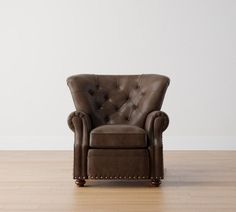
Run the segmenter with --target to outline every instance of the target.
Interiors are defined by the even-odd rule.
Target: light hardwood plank
[[[173,211],[178,212],[205,211],[209,212],[236,211],[236,151],[167,151],[164,153],[166,172],[161,187],[157,188],[151,186],[149,181],[87,181],[86,187],[82,188],[77,187],[72,179],[72,152],[68,151],[0,151],[0,212],[11,211],[18,212],[23,211],[42,212],[71,212],[78,211],[87,212],[100,211],[104,212],[108,211],[117,212],[125,211],[146,212],[158,211],[165,212]]]

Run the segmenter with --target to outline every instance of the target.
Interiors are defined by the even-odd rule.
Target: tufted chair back
[[[169,78],[161,75],[148,74],[140,75],[91,75],[86,74],[82,75],[77,75],[69,77],[67,80],[68,85],[72,94],[73,100],[77,111],[81,111],[89,114],[92,121],[93,128],[105,124],[126,124],[135,125],[143,128],[148,113],[156,110],[160,110],[166,90],[169,84]]]

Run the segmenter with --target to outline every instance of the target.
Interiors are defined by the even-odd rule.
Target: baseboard
[[[73,136],[5,136],[1,136],[0,139],[0,150],[72,150],[73,146]]]
[[[73,136],[0,136],[0,150],[73,150]],[[163,139],[164,149],[167,150],[236,150],[236,136],[164,136]]]
[[[164,149],[167,150],[236,150],[236,136],[165,136],[167,137],[163,137],[163,141]]]

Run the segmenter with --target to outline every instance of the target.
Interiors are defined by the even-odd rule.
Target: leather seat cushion
[[[117,125],[113,124],[115,125],[103,125],[96,128],[91,131],[90,136],[90,147],[95,148],[143,148],[147,147],[147,142],[145,130],[139,127],[131,125]]]

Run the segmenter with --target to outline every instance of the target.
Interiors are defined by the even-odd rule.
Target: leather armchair
[[[74,75],[67,79],[67,83],[70,89],[75,106],[76,111],[71,113],[68,118],[68,124],[70,128],[74,133],[74,168],[73,177],[76,181],[77,186],[84,186],[86,179],[131,179],[135,180],[142,179],[151,179],[153,186],[158,186],[164,177],[162,133],[168,127],[169,121],[167,114],[160,111],[165,94],[170,81],[168,77],[160,75],[149,74],[145,75],[85,75]]]

